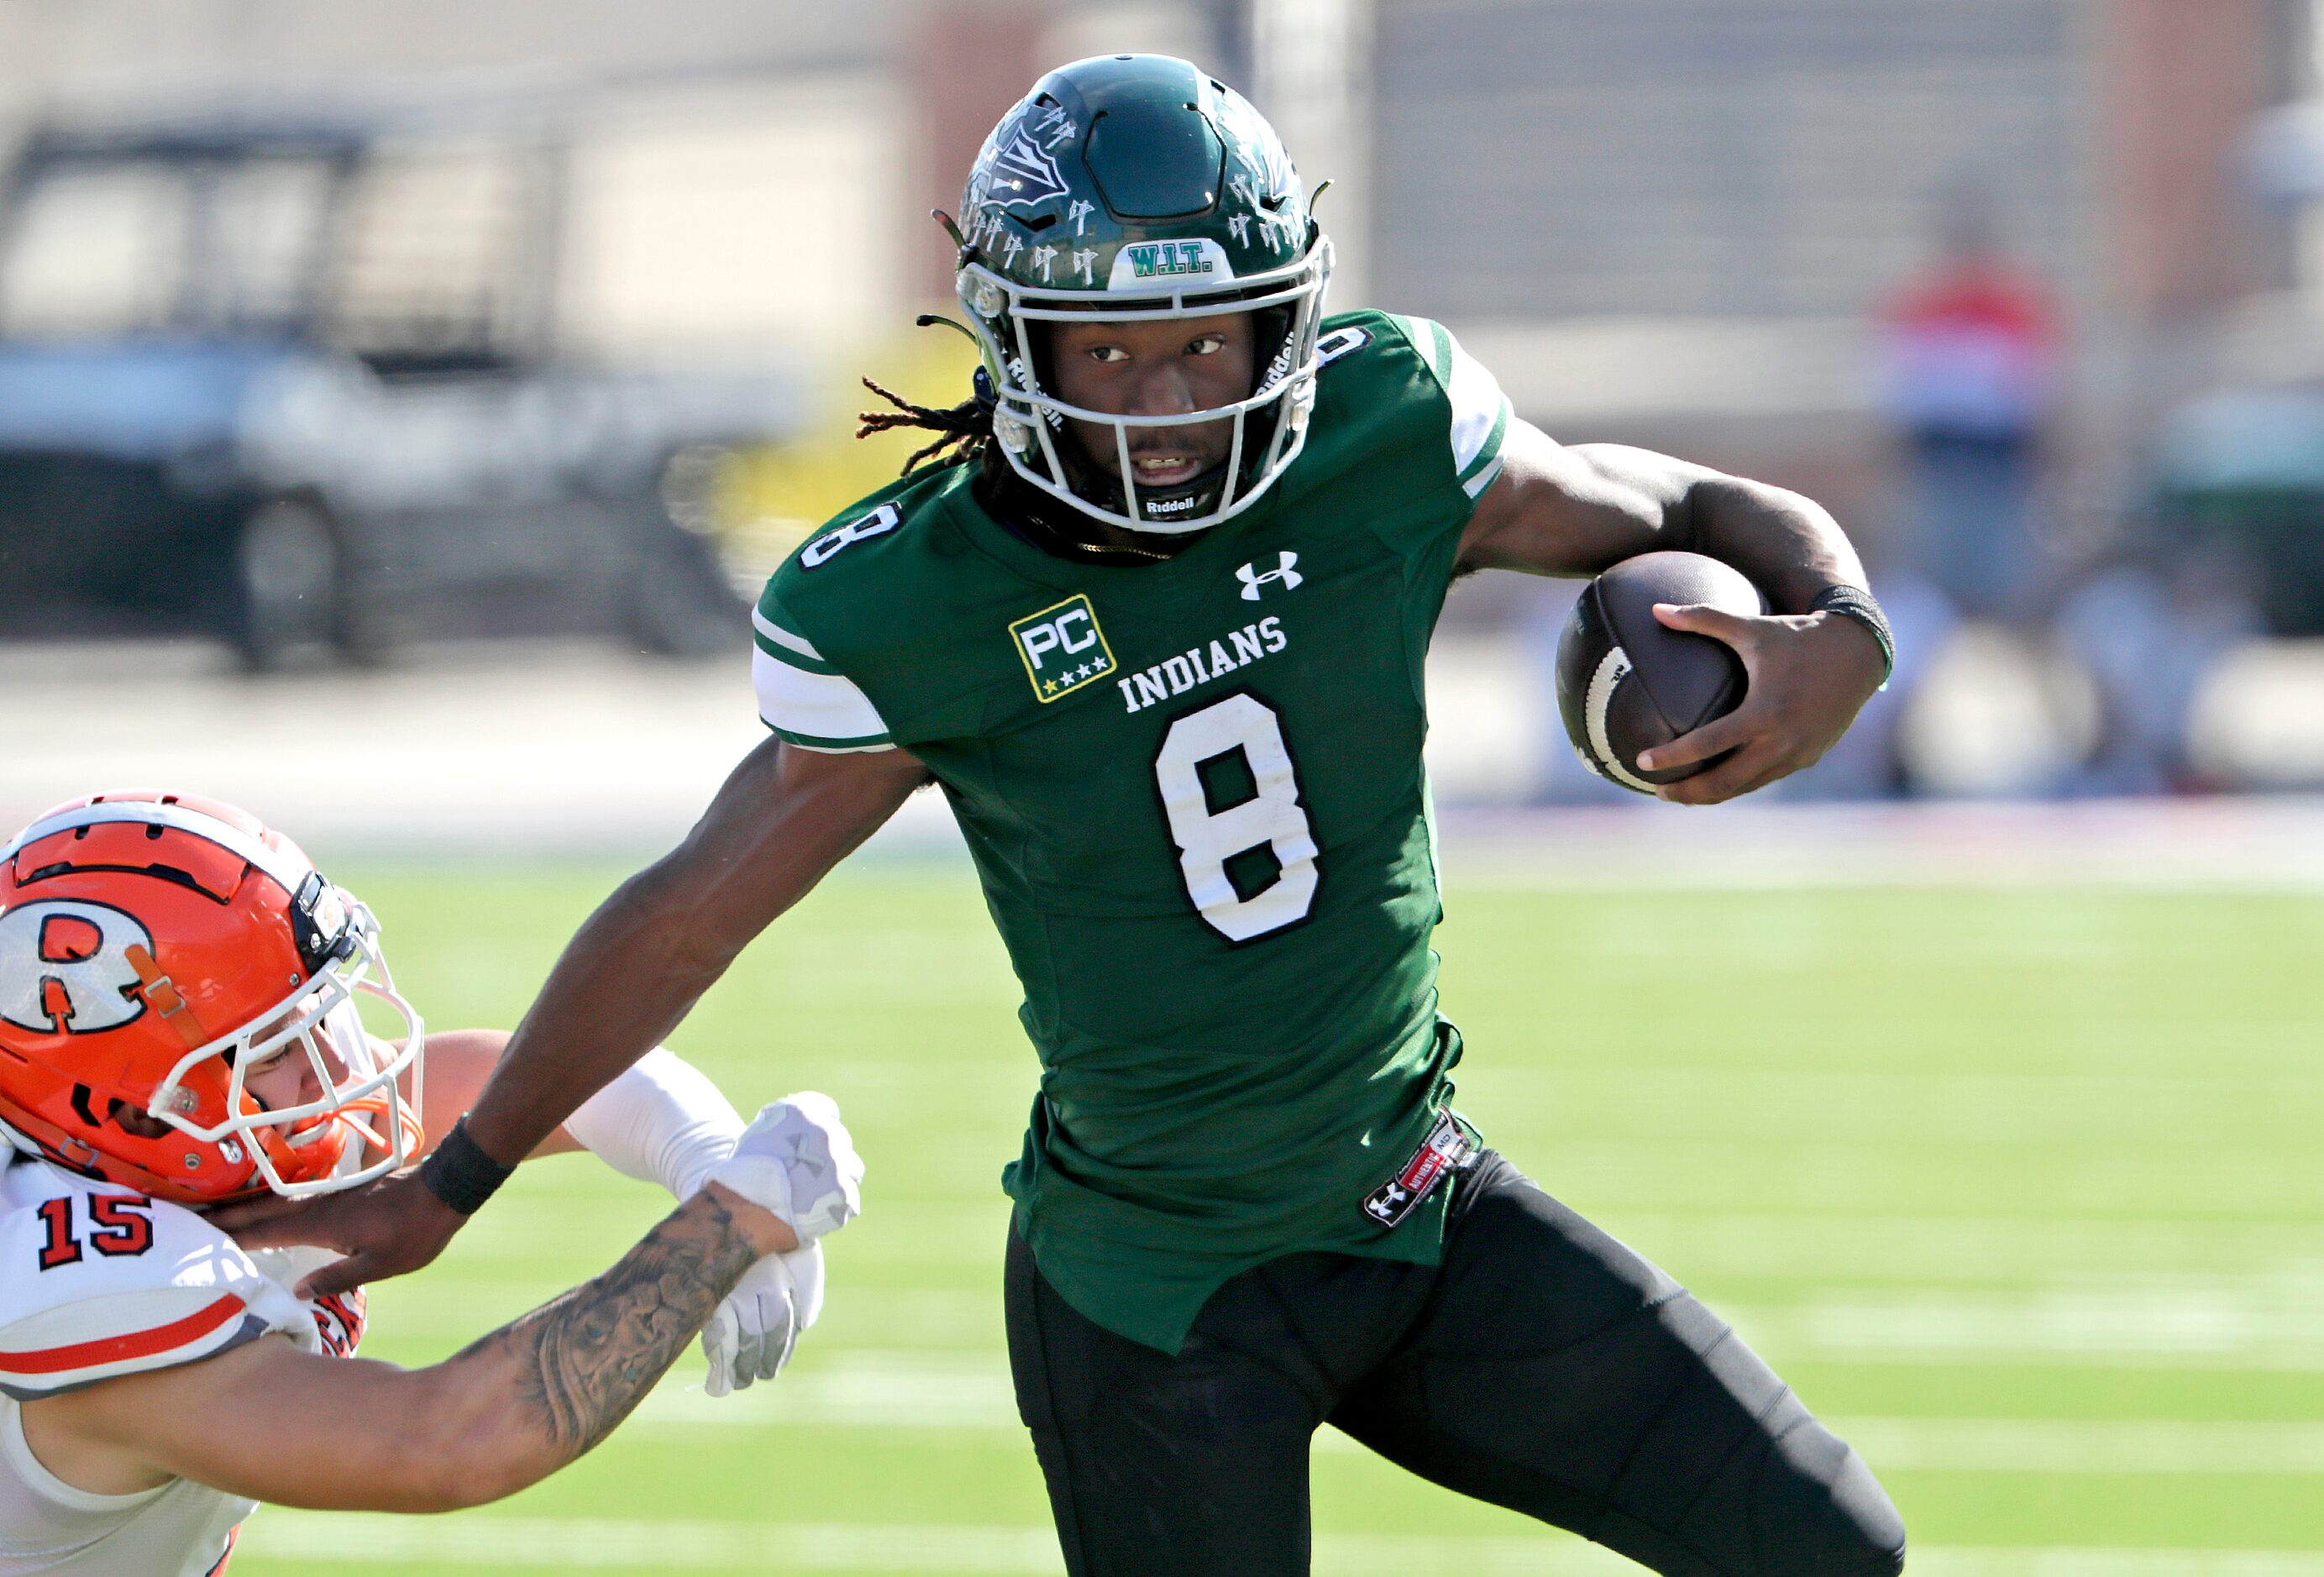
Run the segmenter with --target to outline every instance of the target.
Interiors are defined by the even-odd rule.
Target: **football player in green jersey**
[[[1423,746],[1425,655],[1450,580],[1477,567],[1583,576],[1644,550],[1683,547],[1735,564],[1779,611],[1757,619],[1676,608],[1663,617],[1734,645],[1751,681],[1738,711],[1654,752],[1652,768],[1733,753],[1665,797],[1704,803],[1740,794],[1815,761],[1884,678],[1888,641],[1852,549],[1826,512],[1797,495],[1633,448],[1559,446],[1513,415],[1494,380],[1436,324],[1373,312],[1323,316],[1331,252],[1279,142],[1250,105],[1183,60],[1113,56],[1053,71],[1000,123],[974,167],[960,220],[959,296],[985,354],[974,400],[953,410],[904,410],[954,453],[854,506],[781,567],[756,611],[758,697],[774,738],[742,762],[685,844],[609,898],[568,947],[475,1109],[422,1169],[254,1231],[254,1241],[324,1241],[350,1256],[315,1279],[323,1291],[417,1267],[564,1113],[669,1030],[747,943],[931,779],[954,809],[1026,995],[1021,1018],[1044,1068],[1022,1153],[1004,1176],[1015,1204],[1005,1290],[1012,1368],[1074,1574],[1305,1572],[1309,1438],[1326,1421],[1427,1478],[1587,1535],[1665,1573],[1891,1573],[1902,1564],[1903,1526],[1871,1473],[1702,1305],[1515,1171],[1450,1104],[1461,1038],[1438,1010],[1430,935],[1440,912]]]

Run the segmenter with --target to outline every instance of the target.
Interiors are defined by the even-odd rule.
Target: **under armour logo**
[[[1412,1198],[1411,1193],[1394,1181],[1376,1190],[1365,1202],[1364,1210],[1371,1216],[1391,1226],[1399,1222]]]
[[[1244,586],[1240,595],[1242,600],[1259,601],[1261,586],[1268,582],[1279,582],[1286,591],[1296,588],[1305,578],[1295,567],[1298,556],[1295,551],[1285,550],[1278,553],[1278,567],[1265,573],[1257,572],[1253,563],[1246,563],[1239,567],[1235,574]]]

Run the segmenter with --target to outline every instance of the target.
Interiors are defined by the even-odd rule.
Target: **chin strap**
[[[19,1131],[4,1119],[0,1119],[0,1158],[12,1153],[37,1159],[43,1157],[44,1153],[40,1146],[29,1136]]]
[[[1069,509],[1059,511],[1051,497],[1026,483],[1007,465],[992,463],[988,450],[988,460],[973,485],[977,503],[1003,527],[1035,549],[1069,561],[1089,563],[1154,562],[1170,559],[1200,534],[1153,539],[1169,545],[1160,549],[1095,540],[1084,534],[1087,520]]]
[[[330,1114],[332,1120],[346,1128],[352,1135],[383,1157],[395,1154],[395,1148],[383,1130],[391,1118],[404,1138],[403,1154],[408,1157],[419,1156],[425,1148],[425,1130],[420,1120],[400,1098],[392,1099],[384,1093],[347,1102]]]
[[[139,979],[138,994],[174,1029],[189,1051],[208,1044],[211,1038],[189,1006],[143,945],[133,943],[124,950],[124,955]]]

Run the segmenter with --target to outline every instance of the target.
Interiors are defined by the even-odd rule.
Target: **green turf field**
[[[2324,900],[2278,897],[1889,892],[1580,895],[1455,884],[1443,932],[1445,1005],[1468,1034],[1460,1103],[1528,1173],[1673,1270],[1734,1323],[1881,1472],[1906,1514],[1923,1577],[2324,1577]],[[757,945],[676,1041],[744,1107],[810,1084],[840,1097],[870,1165],[866,1215],[833,1243],[828,1311],[780,1383],[713,1404],[691,1359],[611,1442],[558,1479],[500,1506],[446,1518],[346,1517],[266,1510],[249,1526],[234,1573],[550,1572],[1056,1572],[1039,1481],[1007,1388],[997,1281],[1006,1217],[997,1174],[1016,1149],[1034,1075],[1003,958],[964,870],[875,868],[844,873]],[[580,1157],[530,1167],[429,1271],[375,1289],[371,1355],[427,1362],[612,1260],[667,1204]],[[405,869],[342,872],[381,912],[401,981],[436,1026],[512,1022],[565,936],[620,872]],[[1636,1570],[1570,1539],[1409,1479],[1326,1432],[1314,1457],[1318,1573],[1556,1573]]]

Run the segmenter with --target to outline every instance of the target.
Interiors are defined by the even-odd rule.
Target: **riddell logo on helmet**
[[[152,933],[133,916],[111,907],[81,900],[51,899],[24,903],[0,913],[0,1021],[42,1034],[89,1034],[110,1030],[133,1022],[145,1011],[138,972],[127,954],[133,946],[153,952]]]

